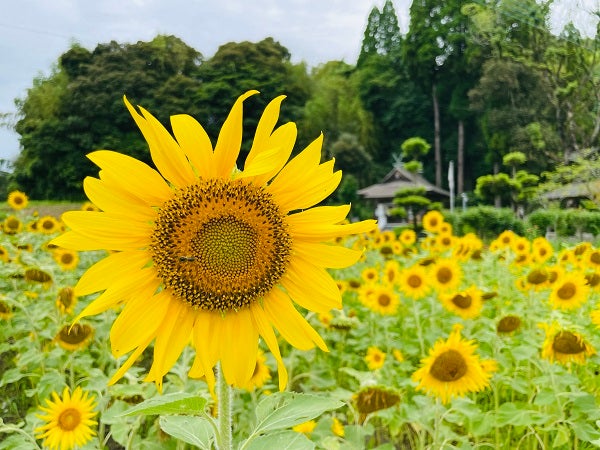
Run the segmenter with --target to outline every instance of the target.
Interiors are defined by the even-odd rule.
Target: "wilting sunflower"
[[[9,193],[8,197],[7,202],[10,207],[15,210],[19,210],[23,209],[27,206],[28,202],[28,196],[24,193],[20,191],[16,190]]]
[[[254,370],[252,376],[244,388],[250,392],[256,388],[261,388],[265,383],[271,379],[270,369],[266,363],[266,357],[263,352],[259,350],[258,352]]]
[[[496,327],[497,333],[502,334],[509,334],[514,332],[518,330],[521,326],[521,320],[518,316],[514,315],[506,315],[499,320]]]
[[[74,351],[87,347],[93,338],[94,330],[90,325],[78,323],[74,323],[73,325],[66,325],[62,327],[53,340],[65,350]]]
[[[365,355],[364,359],[368,366],[369,370],[376,370],[384,366],[385,359],[387,355],[377,347],[372,346],[367,349],[366,357]]]
[[[17,217],[13,215],[8,215],[3,222],[3,229],[4,233],[9,234],[17,234],[22,230],[23,226],[22,222]]]
[[[260,335],[278,362],[280,390],[288,383],[274,328],[296,349],[327,348],[324,342],[293,304],[318,313],[341,307],[341,292],[325,268],[345,268],[358,260],[362,252],[333,244],[337,237],[369,231],[376,226],[375,220],[343,224],[351,206],[315,206],[336,189],[342,173],[333,171],[334,160],[320,164],[322,135],[289,162],[297,133],[294,122],[276,127],[283,95],[268,103],[258,124],[252,146],[240,171],[236,168],[242,137],[243,101],[258,91],[250,91],[238,98],[223,125],[214,149],[203,127],[188,115],[171,116],[172,136],[146,109],[135,109],[125,98],[125,103],[149,145],[151,157],[158,170],[128,156],[112,151],[96,151],[87,156],[100,167],[100,178],[87,177],[83,183],[87,196],[101,211],[69,211],[62,216],[70,230],[53,241],[57,246],[79,250],[106,249],[114,252],[91,267],[74,287],[78,296],[105,291],[80,313],[80,317],[97,314],[123,302],[124,306],[111,329],[112,353],[117,357],[132,353],[110,380],[111,384],[118,380],[154,340],[154,360],[145,381],[154,381],[160,390],[163,379],[190,340],[197,353],[188,375],[195,378],[205,376],[210,388],[215,389],[213,368],[219,361],[227,384],[245,387],[255,370]]]
[[[384,285],[376,285],[368,296],[366,306],[375,312],[384,315],[388,315],[395,314],[398,308],[399,302],[398,296],[391,287]]]
[[[24,273],[24,279],[29,282],[33,282],[40,283],[45,286],[48,286],[52,284],[53,280],[51,275],[45,271],[37,268],[27,268]]]
[[[63,287],[59,292],[56,301],[56,305],[60,312],[64,314],[72,314],[77,303],[77,298],[75,295],[75,290],[71,287]]]
[[[430,351],[429,356],[421,360],[421,367],[412,376],[413,381],[417,382],[416,390],[424,390],[429,394],[438,397],[445,405],[453,396],[463,396],[470,392],[478,392],[488,388],[494,364],[483,364],[478,355],[475,354],[477,347],[473,340],[469,341],[462,339],[460,333],[460,328],[456,327],[451,333],[447,340],[438,340]]]
[[[401,271],[398,282],[400,290],[407,296],[414,299],[419,299],[425,297],[430,292],[431,288],[427,281],[426,269],[422,266],[418,264],[412,266]]]
[[[462,280],[462,269],[455,260],[447,258],[435,260],[436,261],[429,270],[431,284],[439,291],[444,291],[454,289],[458,287]]]
[[[36,227],[36,231],[49,235],[59,232],[61,229],[61,225],[59,221],[55,217],[47,215],[42,217],[37,220]]]
[[[578,272],[568,272],[560,279],[553,284],[549,299],[550,303],[553,308],[567,310],[577,308],[587,300],[590,288],[584,275]]]
[[[445,223],[443,215],[439,211],[435,210],[431,210],[424,215],[422,219],[422,225],[425,230],[432,233],[438,233],[441,225]]]
[[[399,393],[391,388],[382,386],[367,386],[355,393],[352,398],[356,408],[361,416],[360,422],[364,421],[366,415],[373,412],[389,408],[397,404],[401,400]]]
[[[72,270],[76,268],[79,262],[79,256],[77,252],[72,250],[59,248],[53,251],[53,258],[63,270]]]
[[[82,446],[89,442],[96,433],[94,429],[97,423],[94,419],[97,413],[93,411],[96,406],[95,398],[77,386],[71,395],[68,387],[64,389],[61,399],[56,392],[51,393],[53,400],[46,399],[46,406],[39,407],[44,413],[37,416],[46,423],[35,429],[36,437],[43,440],[43,445],[53,450],[69,450],[78,446]]]
[[[8,320],[12,315],[12,308],[4,301],[0,299],[0,319]]]
[[[462,291],[449,293],[440,294],[440,300],[444,307],[464,319],[468,319],[476,317],[480,314],[483,304],[481,290],[474,286],[472,286]]]
[[[585,364],[586,358],[596,353],[594,348],[585,340],[581,334],[561,328],[556,322],[551,325],[541,324],[541,326],[545,331],[546,337],[542,349],[542,357],[549,360],[551,363],[555,361],[562,364],[568,364],[572,362],[580,364]]]

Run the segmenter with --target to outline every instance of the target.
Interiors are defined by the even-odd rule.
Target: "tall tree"
[[[395,9],[391,0],[386,0],[381,11],[377,7],[373,7],[369,15],[357,63],[358,67],[362,66],[369,57],[376,55],[389,55],[394,57],[398,57],[401,50],[402,42],[402,38]]]
[[[197,112],[195,94],[200,85],[197,70],[202,60],[201,55],[178,38],[171,36],[158,36],[151,41],[132,44],[120,44],[114,41],[107,44],[100,44],[91,52],[76,44],[61,56],[56,70],[49,78],[38,80],[18,104],[21,118],[15,127],[20,136],[21,152],[15,163],[12,182],[27,192],[30,197],[36,199],[55,198],[78,199],[83,197],[82,181],[86,175],[92,175],[98,171],[84,155],[98,148],[117,149],[150,163],[146,146],[123,104],[122,98],[125,93],[134,104],[142,104],[162,121],[167,122],[169,115],[184,111],[193,114]]]

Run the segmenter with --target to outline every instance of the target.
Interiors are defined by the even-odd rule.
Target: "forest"
[[[323,131],[325,158],[335,157],[337,167],[343,171],[342,185],[331,200],[349,202],[361,209],[357,189],[378,181],[396,164],[402,164],[402,143],[415,136],[424,139],[432,148],[422,159],[423,175],[439,187],[447,188],[449,163],[455,165],[456,194],[467,193],[471,204],[518,204],[529,210],[539,207],[538,193],[569,182],[586,182],[596,177],[600,124],[600,36],[586,38],[570,23],[556,36],[549,28],[550,1],[520,0],[478,0],[474,2],[421,0],[411,2],[409,31],[402,35],[392,1],[387,0],[382,8],[374,7],[369,14],[357,62],[331,61],[309,68],[305,62],[295,63],[285,45],[268,36],[258,42],[228,42],[208,58],[175,36],[159,35],[149,42],[98,44],[92,51],[75,43],[60,56],[49,75],[35,78],[25,97],[16,100],[19,114],[15,129],[20,136],[21,151],[7,180],[6,190],[21,189],[33,199],[83,199],[82,180],[97,171],[85,155],[94,149],[115,149],[149,162],[149,152],[123,104],[123,96],[151,111],[166,125],[171,115],[185,113],[195,116],[214,140],[232,100],[248,89],[258,89],[262,94],[247,100],[244,129],[253,130],[266,103],[281,93],[287,95],[280,120],[298,122],[297,151]]]

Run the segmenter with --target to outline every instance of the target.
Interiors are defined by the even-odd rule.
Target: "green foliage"
[[[422,163],[419,161],[413,160],[406,163],[404,163],[404,168],[408,171],[414,174],[418,173],[422,171],[423,167]]]
[[[595,236],[600,234],[600,212],[580,209],[564,209],[551,208],[547,209],[538,209],[527,216],[527,221],[531,227],[536,228],[541,236],[547,231],[551,231],[555,232],[557,236],[563,237],[580,235],[582,233],[589,233]]]
[[[502,164],[509,167],[514,168],[522,165],[526,162],[527,158],[523,152],[516,151],[505,154],[502,159]]]
[[[411,160],[419,160],[426,155],[429,151],[431,147],[429,143],[424,139],[420,137],[412,137],[405,140],[401,145],[402,155]]]
[[[495,198],[500,198],[505,203],[511,201],[512,197],[519,187],[517,182],[504,173],[500,173],[493,175],[486,175],[478,178],[475,191],[476,195],[481,198],[490,203],[494,202]]]
[[[402,42],[402,38],[399,27],[397,15],[391,0],[386,0],[381,11],[377,7],[373,7],[369,14],[357,64],[358,68],[369,58],[375,55],[384,55],[397,56],[400,52]]]
[[[488,206],[479,206],[477,207],[468,208],[463,212],[459,212],[455,213],[455,218],[451,221],[457,234],[464,234],[471,232],[478,234],[483,239],[490,239],[505,230],[511,230],[518,234],[523,234],[525,231],[525,225],[523,221],[517,218],[513,211],[509,208],[499,208]]]

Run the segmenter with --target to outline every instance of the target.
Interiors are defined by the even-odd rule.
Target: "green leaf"
[[[214,430],[210,423],[208,418],[189,416],[161,416],[159,420],[160,428],[166,433],[176,438],[189,444],[194,445],[202,449],[211,450],[211,443],[214,437]]]
[[[204,410],[207,400],[192,394],[180,392],[168,394],[146,400],[136,405],[123,413],[122,416],[128,416],[141,414],[146,415],[177,414],[198,415],[205,414]]]
[[[259,403],[256,410],[257,422],[257,426],[253,434],[259,434],[269,431],[288,428],[307,421],[319,416],[326,411],[332,410],[343,406],[342,402],[330,398],[315,395],[284,392],[285,393],[277,393],[267,397]]]
[[[538,411],[527,409],[528,405],[525,403],[516,404],[511,402],[508,402],[501,405],[498,409],[496,420],[496,425],[500,427],[507,425],[522,426],[526,426],[544,423],[547,417],[548,416]]]
[[[307,437],[302,434],[291,431],[283,431],[267,435],[261,436],[253,440],[247,448],[247,450],[269,450],[273,449],[282,450],[313,450],[315,447],[315,443],[311,442]]]
[[[577,438],[583,441],[589,442],[600,439],[600,431],[588,423],[576,422],[572,422],[571,426]]]

